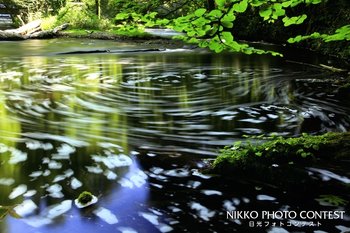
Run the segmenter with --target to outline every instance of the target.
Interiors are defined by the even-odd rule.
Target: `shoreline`
[[[79,33],[75,34],[71,32],[62,31],[62,32],[57,33],[56,38],[68,38],[85,39],[108,40],[110,40],[120,42],[128,42],[144,44],[153,44],[166,45],[172,48],[177,48],[189,45],[184,42],[180,40],[175,40],[175,39],[158,36],[156,36],[149,34],[134,36],[118,35],[113,33],[98,31],[88,31],[84,34]]]

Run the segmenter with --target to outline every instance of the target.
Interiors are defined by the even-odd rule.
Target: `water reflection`
[[[251,205],[261,206],[260,202],[273,202],[272,206],[279,208],[278,204],[288,202],[279,196],[275,198],[276,191],[270,183],[261,191],[256,191],[250,181],[238,181],[231,188],[214,178],[199,173],[200,159],[213,157],[219,148],[245,136],[274,132],[281,135],[296,135],[302,132],[344,131],[349,128],[349,110],[327,90],[317,90],[314,82],[304,82],[299,80],[318,80],[328,75],[319,70],[285,63],[275,58],[223,54],[219,55],[205,53],[201,51],[168,51],[150,54],[123,54],[60,56],[52,54],[59,51],[60,41],[54,41],[57,51],[49,50],[51,56],[0,57],[0,176],[0,205],[14,207],[25,218],[19,221],[9,217],[1,224],[3,232],[20,232],[26,229],[30,232],[36,232],[38,228],[46,232],[72,232],[83,228],[88,232],[160,232],[186,230],[191,232],[226,231],[223,226],[238,229],[242,224],[229,222],[223,216],[225,211]],[[85,189],[100,197],[95,207],[79,211],[71,202]],[[48,42],[37,42],[38,49],[46,48]]]

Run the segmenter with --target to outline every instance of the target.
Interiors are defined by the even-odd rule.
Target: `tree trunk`
[[[101,17],[101,8],[100,1],[102,0],[95,0],[96,14],[100,20]]]

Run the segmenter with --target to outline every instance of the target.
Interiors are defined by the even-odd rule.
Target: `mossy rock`
[[[77,199],[75,199],[75,205],[79,208],[84,208],[91,205],[95,204],[98,200],[98,198],[91,193],[87,191],[84,191],[79,195]]]
[[[78,198],[78,202],[82,204],[86,204],[90,202],[93,198],[93,195],[89,192],[85,191],[81,193]]]
[[[296,164],[302,166],[309,165],[321,160],[333,160],[342,159],[350,156],[350,133],[325,133],[327,134],[315,136],[304,134],[302,136],[294,138],[285,138],[281,137],[269,138],[267,142],[259,144],[243,143],[239,142],[232,146],[228,146],[221,150],[219,155],[209,170],[210,173],[223,174],[238,174],[242,172],[253,172],[257,174],[264,172],[273,165],[283,166],[294,165]]]

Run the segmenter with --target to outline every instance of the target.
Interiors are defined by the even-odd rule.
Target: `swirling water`
[[[350,194],[340,192],[348,189],[349,171],[344,164],[329,165],[327,170],[320,168],[309,168],[310,177],[319,181],[318,192],[312,193],[295,190],[284,190],[273,184],[264,184],[241,178],[229,183],[222,178],[204,175],[199,171],[204,165],[203,159],[213,159],[220,148],[242,139],[243,135],[277,134],[291,136],[304,132],[313,133],[348,130],[350,122],[348,103],[334,95],[332,88],[321,81],[331,74],[320,69],[286,62],[282,59],[265,56],[246,56],[234,54],[214,54],[199,50],[172,49],[156,52],[123,53],[127,50],[139,49],[140,45],[123,43],[82,40],[63,40],[35,41],[20,42],[0,42],[0,162],[0,206],[11,206],[22,218],[17,220],[9,215],[0,224],[1,232],[67,232],[83,229],[88,232],[243,232],[244,224],[227,218],[226,211],[245,209],[319,209],[336,207],[323,207],[320,195],[339,190],[336,194],[346,200]],[[85,189],[99,197],[99,202],[94,207],[82,210],[76,208],[72,201]],[[333,221],[320,228],[325,231],[340,232],[349,229],[349,215],[343,221]],[[61,52],[102,48],[114,50],[110,54],[57,55]],[[265,229],[274,232],[285,232],[288,228],[270,226]],[[149,49],[153,45],[142,45]]]

